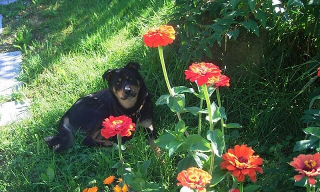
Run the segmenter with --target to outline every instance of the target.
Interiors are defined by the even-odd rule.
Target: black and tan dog
[[[74,133],[80,130],[80,132],[85,132],[86,135],[82,143],[89,146],[109,146],[113,144],[110,140],[116,141],[116,137],[107,140],[102,137],[100,133],[103,120],[111,115],[116,117],[121,115],[125,115],[129,117],[139,126],[146,128],[151,139],[153,138],[153,132],[152,117],[153,113],[152,108],[151,97],[148,92],[145,84],[141,76],[138,71],[140,67],[139,63],[130,62],[124,67],[119,69],[107,70],[103,75],[103,79],[108,81],[108,89],[103,90],[91,94],[79,99],[64,115],[60,120],[58,134],[55,136],[46,137],[45,140],[48,146],[52,148],[57,152],[64,151],[72,145]],[[124,137],[123,142],[129,139],[132,137]]]

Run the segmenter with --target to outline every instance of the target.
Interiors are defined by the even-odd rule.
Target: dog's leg
[[[60,122],[59,129],[59,133],[55,136],[46,137],[45,140],[45,141],[49,147],[54,149],[57,152],[61,152],[65,150],[71,146],[73,142],[73,130],[69,121],[68,117],[63,117]]]
[[[102,137],[100,133],[101,131],[100,129],[92,133],[87,135],[87,136],[82,142],[82,144],[89,146],[95,147],[93,146],[109,147],[113,146],[113,142],[106,139]]]
[[[161,153],[161,150],[160,149],[155,143],[155,137],[156,139],[155,135],[156,135],[154,132],[153,123],[152,125],[152,120],[145,120],[141,122],[137,125],[143,127],[146,129],[146,130],[148,134],[147,133],[148,139],[148,143],[155,151],[158,157]]]

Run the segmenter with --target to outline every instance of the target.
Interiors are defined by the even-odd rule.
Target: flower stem
[[[219,90],[219,88],[216,88],[216,92],[218,104],[219,109],[220,109],[222,105],[221,102]],[[221,121],[221,129],[223,136],[224,134],[224,120],[222,117],[220,123]]]
[[[198,126],[198,135],[201,135],[201,131],[202,121],[202,115],[203,114],[199,113]],[[202,110],[203,104],[203,99],[200,99],[200,110]]]
[[[174,96],[171,88],[167,73],[164,59],[163,52],[163,48],[162,46],[158,46],[159,55],[162,68],[163,73],[167,87],[169,92],[172,97]]]
[[[243,182],[240,182],[239,185],[239,192],[243,192],[244,191],[243,186]]]
[[[209,119],[209,130],[212,131],[213,129],[213,121],[211,108],[211,104],[210,100],[207,86],[205,84],[203,85],[202,86],[204,93],[205,98],[207,106]]]
[[[162,46],[158,46],[158,50],[161,64],[163,73],[167,88],[171,97],[174,97],[174,94],[170,85],[170,84],[167,73],[164,59],[163,52],[163,48]],[[181,116],[180,113],[177,113],[178,119],[181,120]]]
[[[212,176],[213,169],[214,163],[215,154],[213,149],[211,148],[212,155],[209,169],[209,174]]]
[[[119,157],[121,165],[122,167],[124,164],[124,163],[121,151],[122,139],[122,137],[118,134],[117,133],[118,146],[119,150],[118,148],[119,156]]]
[[[306,192],[311,192],[311,185],[308,183],[306,187]]]

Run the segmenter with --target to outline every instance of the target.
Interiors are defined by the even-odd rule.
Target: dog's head
[[[130,108],[136,103],[141,86],[142,82],[142,78],[139,73],[140,66],[138,63],[130,62],[125,66],[125,67],[117,69],[110,69],[106,71],[103,75],[103,79],[108,81],[108,84],[109,88],[124,108]]]

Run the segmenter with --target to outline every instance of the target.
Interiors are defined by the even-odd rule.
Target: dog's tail
[[[69,119],[66,117],[64,118],[62,118],[62,119],[59,126],[59,133],[55,136],[50,136],[45,138],[45,141],[47,145],[51,148],[53,148],[55,152],[61,152],[67,149],[72,145],[73,141],[73,134],[70,127]]]

